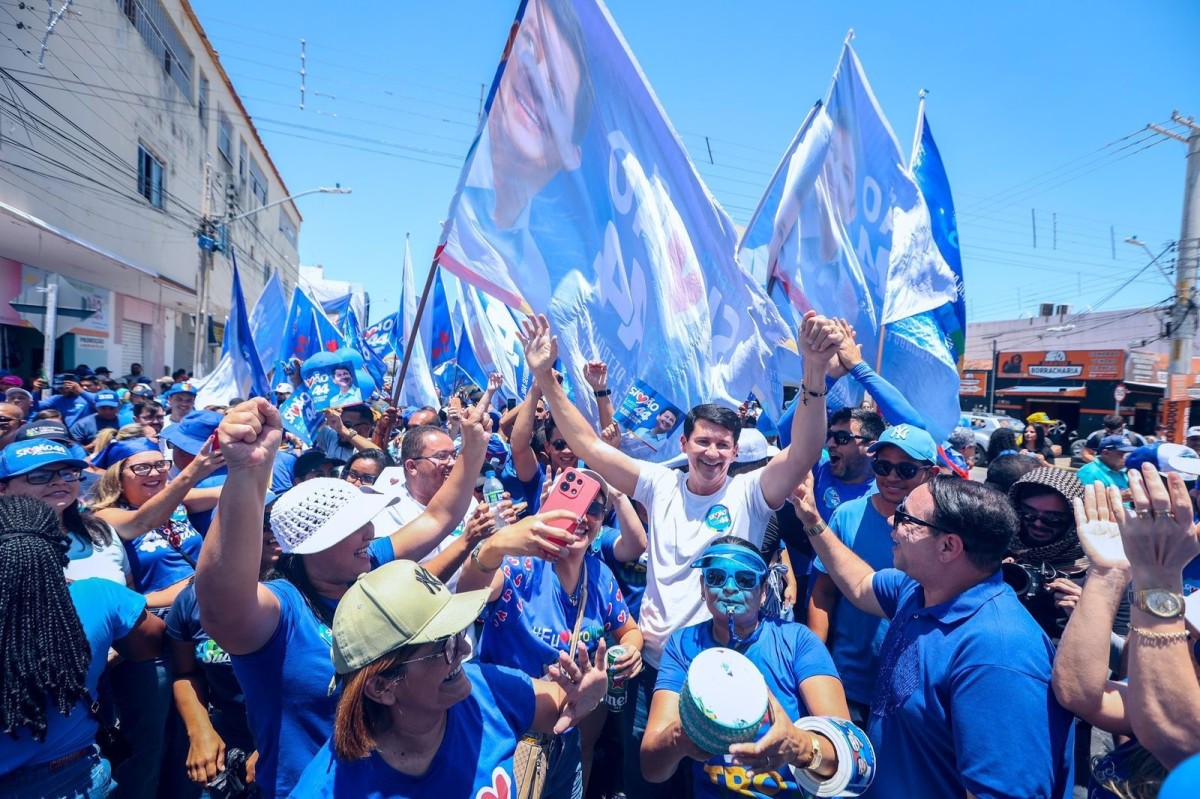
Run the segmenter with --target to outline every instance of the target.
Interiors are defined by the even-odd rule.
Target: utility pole
[[[44,351],[43,369],[45,378],[48,384],[53,380],[54,372],[57,332],[57,319],[58,285],[55,279],[51,276],[44,289],[38,289],[45,293]]]
[[[1187,375],[1191,373],[1192,343],[1197,333],[1197,309],[1195,296],[1198,261],[1200,257],[1200,127],[1192,117],[1182,117],[1176,110],[1172,115],[1172,121],[1189,129],[1187,137],[1152,124],[1148,128],[1188,145],[1183,205],[1181,234],[1177,249],[1175,302],[1171,310],[1169,323],[1170,341],[1169,373],[1173,375]]]
[[[197,231],[197,241],[199,249],[198,282],[198,298],[194,329],[195,333],[192,364],[193,377],[198,378],[204,376],[208,328],[208,307],[209,287],[216,245],[216,224],[210,214],[211,208],[211,160],[205,166],[201,217]]]

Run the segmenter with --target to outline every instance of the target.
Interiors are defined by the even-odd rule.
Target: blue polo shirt
[[[1077,476],[1084,487],[1098,481],[1107,486],[1114,486],[1123,491],[1129,488],[1127,473],[1125,469],[1119,471],[1111,469],[1098,458],[1078,469]]]
[[[841,678],[848,699],[863,704],[870,704],[878,676],[880,651],[889,627],[888,621],[860,610],[843,595],[839,594],[832,619],[827,643]],[[834,512],[829,524],[831,530],[841,542],[876,571],[893,566],[891,527],[887,518],[878,513],[869,496],[844,503]],[[815,558],[812,565],[814,572],[827,573],[820,559]]]
[[[95,412],[94,402],[95,394],[84,392],[76,397],[68,397],[60,394],[56,394],[47,399],[39,401],[34,408],[34,412],[49,409],[57,410],[63,417],[63,424],[69,429],[84,417]]]
[[[876,750],[878,778],[864,796],[873,799],[911,799],[915,797],[963,797],[968,790],[981,799],[1016,797],[1032,799],[1071,799],[1073,778],[1073,717],[1057,703],[1050,686],[1054,647],[1003,580],[1000,571],[942,604],[924,608],[924,588],[897,569],[884,569],[873,576],[874,595],[892,622],[883,647],[879,677],[867,732]]]
[[[824,459],[814,470],[814,498],[820,517],[828,522],[837,508],[843,504],[875,492],[876,485],[874,478],[858,484],[847,483],[834,476],[829,461]]]

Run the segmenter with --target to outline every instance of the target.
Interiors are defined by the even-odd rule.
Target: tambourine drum
[[[831,717],[804,717],[795,722],[796,726],[808,731],[822,734],[832,742],[837,753],[839,771],[831,777],[822,781],[810,772],[797,769],[793,770],[799,786],[810,794],[817,797],[858,797],[869,788],[875,775],[876,759],[873,748],[865,732],[847,720]]]
[[[767,718],[768,692],[764,678],[751,661],[738,652],[724,648],[712,648],[704,651],[694,659],[689,668],[680,696],[680,718],[684,730],[695,744],[705,751],[715,754],[727,753],[730,744],[754,741]]]

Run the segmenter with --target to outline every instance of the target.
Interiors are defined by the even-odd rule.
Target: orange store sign
[[[1106,380],[1120,380],[1124,378],[1125,352],[1121,350],[1067,351],[1058,350],[1047,351],[1003,352],[999,353],[1000,377],[1019,378]]]

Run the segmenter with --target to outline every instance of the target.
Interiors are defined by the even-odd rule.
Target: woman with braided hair
[[[105,579],[85,579],[68,584],[64,575],[68,539],[51,507],[33,497],[0,495],[0,727],[0,794],[9,799],[57,797],[105,797],[112,786],[110,765],[97,754],[95,743],[98,724],[90,710],[110,646],[131,661],[152,658],[161,647],[162,622],[146,613],[144,597]]]

